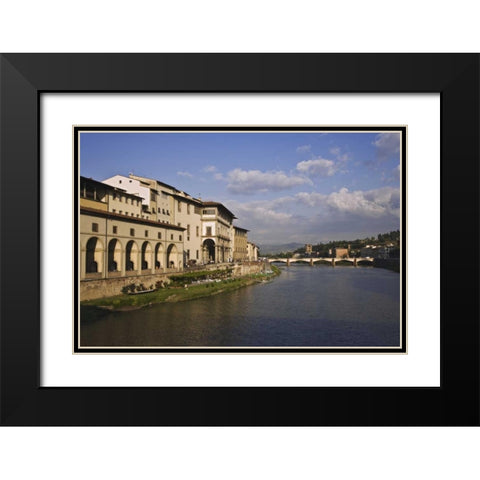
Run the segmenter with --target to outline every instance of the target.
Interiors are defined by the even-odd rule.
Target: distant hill
[[[289,251],[293,251],[301,247],[305,246],[304,244],[296,243],[289,243],[285,244],[281,244],[275,245],[271,244],[259,245],[260,255],[264,255],[275,254]]]

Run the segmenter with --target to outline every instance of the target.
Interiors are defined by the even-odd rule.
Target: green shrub
[[[122,288],[121,291],[124,294],[126,294],[130,292],[134,292],[136,288],[134,283],[127,285]]]

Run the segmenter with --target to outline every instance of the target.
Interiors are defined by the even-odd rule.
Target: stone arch
[[[103,260],[104,250],[103,245],[100,239],[96,237],[92,237],[87,241],[86,248],[86,273],[99,273],[103,272]]]
[[[164,259],[163,260],[164,251],[163,246],[161,243],[157,243],[155,247],[155,251],[154,260],[155,268],[158,269],[163,267],[163,263]]]
[[[152,248],[149,242],[145,241],[142,245],[141,252],[141,269],[144,270],[151,268]]]
[[[122,247],[120,241],[117,239],[111,239],[108,244],[108,256],[107,263],[109,272],[115,272],[121,270],[121,261]]]
[[[203,243],[204,258],[206,262],[212,261],[214,262],[216,261],[216,257],[215,252],[216,254],[215,244],[214,240],[210,239],[206,239]]]
[[[134,271],[138,270],[138,247],[135,241],[131,240],[126,244],[125,267],[125,271]]]
[[[363,258],[365,259],[357,260],[357,266],[373,266],[373,260]]]
[[[172,244],[170,244],[167,249],[167,268],[175,268],[177,265],[177,249],[176,245]]]

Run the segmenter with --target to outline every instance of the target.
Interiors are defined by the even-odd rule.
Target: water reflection
[[[317,346],[321,347],[342,346],[398,346],[400,341],[400,275],[387,270],[365,267],[291,266],[282,269],[282,274],[270,283],[247,287],[237,291],[186,302],[156,305],[139,311],[109,313],[92,321],[82,309],[81,346]]]

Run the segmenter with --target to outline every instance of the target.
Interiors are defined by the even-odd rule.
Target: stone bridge
[[[374,258],[370,257],[346,258],[318,258],[306,257],[304,258],[268,258],[269,263],[280,262],[284,263],[288,266],[293,263],[308,263],[311,267],[316,263],[323,262],[329,263],[334,267],[336,262],[349,262],[356,266],[361,262],[367,262],[373,265]]]

